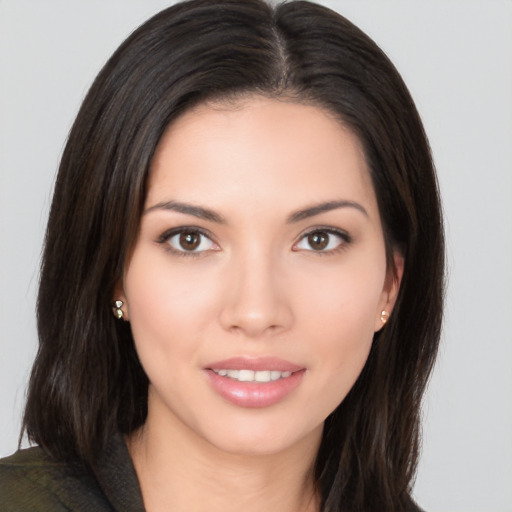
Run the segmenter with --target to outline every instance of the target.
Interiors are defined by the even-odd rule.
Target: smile
[[[216,374],[222,377],[226,377],[242,382],[251,382],[266,383],[289,377],[292,375],[292,371],[264,370],[257,370],[257,371],[245,369],[238,370],[234,369],[212,369]]]
[[[236,406],[248,408],[263,408],[271,406],[287,399],[300,386],[306,372],[306,367],[279,358],[269,357],[252,358],[248,357],[234,357],[206,365],[204,370],[212,390],[225,400]]]

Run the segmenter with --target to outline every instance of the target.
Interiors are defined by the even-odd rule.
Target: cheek
[[[319,386],[323,391],[327,405],[332,410],[342,401],[357,379],[367,359],[373,341],[375,317],[379,308],[385,271],[384,266],[381,271],[378,264],[372,270],[370,266],[360,270],[353,267],[350,272],[341,274],[335,279],[325,280],[322,290],[316,287],[314,294],[308,298],[309,312],[303,316],[307,319],[309,338],[314,341],[312,369],[319,369]]]
[[[316,340],[313,353],[315,361],[326,368],[325,375],[331,377],[336,380],[340,378],[344,381],[347,379],[355,381],[367,358],[374,337],[374,315],[375,309],[371,307],[356,308],[356,301],[353,296],[349,301],[342,300],[338,303],[330,303],[330,315],[326,315],[326,309],[320,312],[317,319],[312,318],[311,330],[315,333],[314,339]]]
[[[212,297],[216,295],[215,282],[204,283],[204,272],[188,272],[185,265],[170,264],[166,253],[150,259],[144,258],[144,254],[134,253],[125,281],[125,292],[129,309],[129,318],[136,346],[142,359],[143,353],[152,351],[159,358],[158,352],[177,352],[193,350],[201,332],[214,313]]]
[[[336,336],[355,340],[372,338],[374,331],[374,322],[382,300],[385,277],[385,266],[376,261],[373,265],[348,265],[338,271],[332,271],[324,276],[317,273],[312,286],[303,289],[297,294],[302,305],[303,315],[312,325],[316,325],[315,329],[321,338],[330,339]]]
[[[345,398],[352,388],[359,376],[367,360],[373,342],[373,330],[369,328],[367,319],[357,319],[345,310],[346,314],[340,313],[337,319],[317,330],[317,342],[314,348],[314,354],[311,366],[311,376],[314,376],[314,390],[312,395],[316,397],[317,405],[324,419],[332,413]]]

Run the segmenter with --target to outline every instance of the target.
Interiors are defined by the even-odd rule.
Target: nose
[[[287,289],[283,269],[275,257],[258,249],[239,257],[230,265],[229,274],[226,284],[226,291],[220,316],[222,327],[228,331],[241,333],[250,338],[258,338],[277,333],[287,330],[293,322],[293,313],[290,294],[291,290]]]

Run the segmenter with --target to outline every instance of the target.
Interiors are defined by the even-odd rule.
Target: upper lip
[[[295,372],[304,369],[304,367],[279,358],[271,357],[250,357],[240,356],[214,362],[205,366],[206,369],[217,370],[225,369],[240,370],[250,370],[257,371],[262,370]]]

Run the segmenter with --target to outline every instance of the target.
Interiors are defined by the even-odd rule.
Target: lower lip
[[[206,372],[213,388],[218,394],[231,403],[238,406],[249,408],[261,408],[270,406],[283,400],[298,387],[302,380],[305,370],[296,371],[288,377],[264,383],[258,382],[243,382],[227,377],[220,376],[209,368]]]

